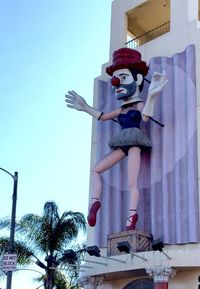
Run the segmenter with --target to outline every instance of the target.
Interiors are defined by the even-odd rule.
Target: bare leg
[[[120,149],[118,149],[113,151],[102,159],[92,170],[91,172],[92,178],[92,196],[90,197],[94,198],[99,199],[101,194],[102,188],[102,182],[100,174],[105,171],[109,169],[125,157],[125,153]]]
[[[139,172],[140,168],[141,154],[141,149],[138,147],[133,147],[129,149],[128,156],[128,184],[130,193],[129,212],[129,217],[134,215],[134,213],[135,215],[137,210],[139,199],[139,192],[137,183],[138,179]],[[127,220],[127,225],[130,225],[130,221]]]
[[[90,201],[90,207],[88,217],[87,216],[88,224],[92,227],[94,227],[96,223],[96,219],[98,210],[100,209],[101,205],[100,201],[99,201],[102,189],[102,182],[100,174],[101,173],[109,169],[110,168],[125,157],[125,153],[120,149],[117,149],[106,156],[96,165],[92,171],[92,195]]]

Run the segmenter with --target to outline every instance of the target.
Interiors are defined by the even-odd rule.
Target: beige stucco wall
[[[198,287],[198,277],[200,273],[200,270],[192,269],[193,270],[189,270],[177,271],[175,276],[169,280],[169,284],[168,288],[171,289],[197,289]],[[104,281],[99,287],[98,285],[98,289],[119,289],[123,288],[128,284],[134,280],[141,279],[139,278],[134,278],[134,275],[132,278],[116,279],[118,280],[108,281]]]
[[[171,289],[197,289],[198,287],[198,277],[200,273],[200,270],[187,270],[185,271],[181,271],[177,272],[175,277],[169,280],[169,284],[168,288]],[[119,289],[123,288],[128,284],[134,280],[137,280],[137,278],[132,277],[134,278],[129,278],[111,281],[112,282],[105,282],[100,286],[97,288],[102,289]]]
[[[132,282],[134,280],[141,279],[136,277],[134,279],[134,277],[132,278],[128,278],[113,280],[109,282],[107,281],[103,282],[103,284],[102,285],[97,288],[99,289],[120,289],[124,287],[128,284]]]
[[[197,289],[198,287],[198,277],[200,273],[200,270],[187,270],[183,271],[177,271],[176,275],[174,278],[170,279],[169,285],[169,289]]]

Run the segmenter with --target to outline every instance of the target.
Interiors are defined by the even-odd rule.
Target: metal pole
[[[167,255],[163,250],[161,251],[170,261],[171,257],[168,255]]]
[[[14,248],[15,226],[16,213],[17,195],[18,175],[18,172],[15,172],[14,175],[12,175],[8,172],[5,170],[1,168],[1,170],[5,171],[7,173],[12,176],[12,177],[14,181],[13,189],[12,202],[11,220],[10,237],[9,242],[8,253],[10,254],[14,253]],[[6,289],[11,289],[12,283],[12,271],[8,271],[7,274],[7,280]]]

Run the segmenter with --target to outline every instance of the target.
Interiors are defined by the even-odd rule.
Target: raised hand
[[[68,94],[65,95],[65,100],[67,103],[67,107],[75,109],[81,111],[86,111],[86,107],[88,106],[84,98],[82,97],[74,91],[72,90],[73,91],[68,91]]]
[[[149,87],[148,94],[150,97],[155,95],[161,92],[163,88],[168,81],[166,77],[166,74],[164,70],[162,73],[154,72],[153,77],[152,75],[152,80]]]
[[[100,119],[102,112],[99,111],[88,105],[84,98],[82,97],[74,91],[72,90],[73,91],[68,91],[68,94],[65,95],[65,100],[67,103],[67,107],[78,110],[79,111],[83,111],[96,118],[96,119]]]
[[[151,83],[149,87],[147,99],[144,107],[142,112],[144,121],[147,121],[149,116],[153,116],[154,112],[154,105],[156,97],[155,96],[159,94],[162,90],[165,85],[168,81],[166,77],[166,75],[164,71],[162,73],[154,72]]]

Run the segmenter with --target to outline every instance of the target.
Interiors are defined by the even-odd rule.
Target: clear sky
[[[64,98],[65,93],[72,88],[85,97],[90,105],[92,104],[93,88],[93,79],[101,73],[101,65],[109,60],[109,48],[111,9],[111,0],[102,0],[98,1],[90,0],[77,0],[73,1],[65,0],[0,0],[0,137],[1,143],[0,166],[12,173],[17,170],[19,174],[17,213],[18,218],[27,213],[42,213],[43,204],[48,200],[52,200],[56,202],[61,212],[70,210],[83,212],[86,216],[88,200],[91,129],[91,117],[66,108]],[[11,177],[0,170],[0,217],[9,216],[11,211],[13,182]],[[31,274],[26,271],[13,276],[13,289],[34,289],[40,284],[32,282],[31,275],[37,277],[36,273]],[[0,287],[5,288],[5,280],[0,281]]]

